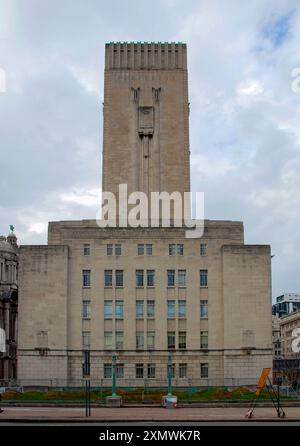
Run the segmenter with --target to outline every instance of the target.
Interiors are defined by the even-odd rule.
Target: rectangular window
[[[113,244],[107,244],[107,255],[109,256],[113,255]]]
[[[167,303],[167,317],[170,319],[175,318],[175,300],[168,300]]]
[[[115,273],[116,283],[116,287],[122,287],[124,286],[123,271],[124,270],[116,270]]]
[[[116,334],[116,349],[119,350],[123,350],[124,344],[123,346],[124,342],[124,335],[122,331],[117,331]]]
[[[136,335],[136,349],[143,349],[144,347],[144,333],[142,332],[137,332]]]
[[[200,270],[200,287],[207,287],[208,285],[208,270]]]
[[[83,350],[88,350],[90,349],[91,339],[91,332],[89,331],[85,331],[83,332],[82,333],[82,340]]]
[[[179,331],[178,338],[178,345],[179,349],[186,349],[186,332],[184,331]]]
[[[115,315],[117,319],[123,319],[124,311],[124,304],[123,300],[117,300],[115,304]]]
[[[175,270],[167,270],[167,286],[170,287],[174,287],[175,285]]]
[[[115,254],[116,256],[120,256],[122,252],[121,246],[123,245],[119,244],[115,244]]]
[[[187,378],[187,364],[183,363],[184,364],[179,364],[179,378]]]
[[[90,287],[91,285],[91,270],[83,270],[83,287]]]
[[[183,256],[184,252],[184,245],[182,244],[177,244],[177,254]]]
[[[84,256],[90,256],[90,244],[84,244],[83,248],[84,254]]]
[[[201,378],[208,378],[208,368],[209,364],[207,363],[201,363],[200,366],[200,374]]]
[[[148,256],[152,256],[152,244],[146,244],[146,253]]]
[[[143,379],[144,375],[144,365],[142,364],[136,364],[136,379]]]
[[[176,254],[176,245],[174,244],[169,244],[169,255],[171,256]]]
[[[104,347],[107,349],[111,349],[112,347],[112,332],[104,332]]]
[[[91,317],[91,302],[88,300],[84,300],[82,304],[83,304],[82,310],[83,314],[83,319],[90,319]]]
[[[155,301],[153,300],[148,300],[147,303],[147,317],[150,318],[154,318],[155,316]]]
[[[203,319],[207,319],[208,317],[208,300],[200,300],[200,318]]]
[[[105,300],[104,303],[104,318],[107,319],[111,319],[112,317],[112,301],[110,300]]]
[[[136,303],[136,318],[143,318],[144,316],[144,301],[142,300],[137,300]]]
[[[155,349],[155,333],[153,332],[147,332],[147,349],[151,350]]]
[[[147,270],[147,287],[154,287],[155,285],[154,276],[155,278],[155,271],[153,270]]]
[[[144,270],[136,270],[136,287],[143,287],[144,285]]]
[[[105,287],[112,287],[112,270],[105,270],[104,273],[104,281]]]
[[[201,243],[200,246],[200,256],[206,256],[207,252],[207,244],[205,243]]]
[[[124,364],[116,364],[116,378],[121,379],[125,378],[124,377]]]
[[[138,255],[144,255],[144,244],[138,244]]]
[[[178,303],[178,317],[181,318],[185,318],[186,316],[186,301],[184,300],[179,300]]]
[[[171,331],[167,333],[167,337],[168,349],[175,349],[175,332],[172,331],[171,333]]]
[[[186,287],[186,270],[178,270],[178,286],[181,287]]]
[[[104,364],[104,378],[111,379],[112,377],[112,365],[110,364]]]
[[[147,378],[150,379],[155,379],[155,364],[148,364],[147,367]]]
[[[200,348],[205,349],[209,348],[208,347],[208,331],[201,331],[200,334]]]

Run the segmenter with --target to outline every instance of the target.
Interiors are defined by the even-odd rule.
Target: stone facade
[[[172,227],[144,228],[100,228],[94,220],[49,222],[48,246],[20,246],[19,378],[23,384],[74,385],[82,383],[83,350],[90,350],[92,382],[96,385],[110,385],[112,354],[117,353],[117,384],[125,386],[166,386],[168,354],[172,355],[174,385],[182,386],[193,385],[255,385],[263,367],[272,367],[271,286],[270,246],[262,245],[245,245],[243,224],[239,222],[205,220],[203,238],[185,238],[185,228]],[[190,191],[186,49],[184,44],[118,44],[106,45],[104,108],[103,189],[116,193],[120,183],[127,183],[129,192],[139,190],[148,194],[153,191],[186,192]]]
[[[3,352],[0,348],[0,386],[9,382],[17,377],[17,323],[18,301],[18,290],[17,281],[19,256],[16,236],[12,233],[6,237],[0,236],[0,335],[4,345]]]
[[[289,314],[280,318],[279,322],[280,326],[281,342],[281,351],[282,357],[287,358],[300,358],[300,352],[294,352],[292,349],[293,336],[292,335],[294,329],[300,329],[300,310]],[[296,336],[299,337],[300,333]]]

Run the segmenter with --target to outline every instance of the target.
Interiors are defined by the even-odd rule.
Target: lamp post
[[[117,396],[116,391],[116,363],[117,357],[118,356],[114,355],[112,357],[112,396],[115,397]]]
[[[171,353],[169,353],[168,360],[168,397],[172,396],[172,360]]]

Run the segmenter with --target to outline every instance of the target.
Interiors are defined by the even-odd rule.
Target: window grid
[[[90,287],[91,285],[91,270],[83,270],[83,287],[86,288]]]
[[[208,270],[204,269],[206,270],[202,269],[204,270],[200,270],[200,287],[207,287],[208,285]]]

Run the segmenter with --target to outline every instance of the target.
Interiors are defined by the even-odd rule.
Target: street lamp
[[[114,355],[112,357],[112,397],[116,397],[117,396],[116,391],[116,363],[117,357],[118,356]]]

